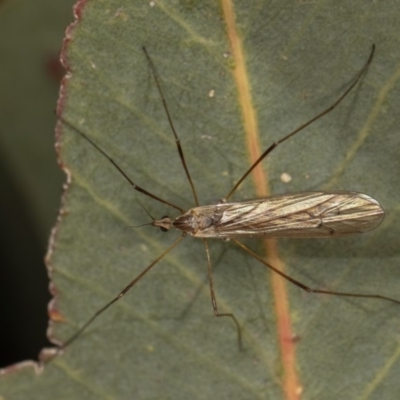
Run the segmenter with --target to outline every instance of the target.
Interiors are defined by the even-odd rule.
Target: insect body
[[[173,220],[167,217],[154,221],[153,225],[167,229],[174,227],[194,237],[203,238],[220,238],[224,239],[263,236],[269,238],[289,237],[294,238],[310,238],[341,237],[363,232],[373,229],[381,223],[384,217],[384,211],[376,200],[367,195],[355,192],[339,191],[335,192],[303,192],[292,194],[279,195],[265,198],[232,203],[224,203],[193,208]]]
[[[88,136],[69,122],[60,116],[60,121],[76,133],[80,135],[102,154],[121,174],[134,189],[142,194],[179,211],[180,215],[174,219],[166,217],[157,220],[151,217],[153,221],[149,224],[158,227],[165,231],[175,228],[182,231],[182,235],[157,257],[116,296],[99,310],[71,337],[61,346],[60,351],[70,344],[101,314],[124,295],[167,254],[179,244],[187,235],[203,239],[207,258],[207,267],[211,299],[214,315],[218,317],[230,317],[237,327],[239,346],[241,346],[241,331],[236,317],[231,313],[221,313],[218,309],[213,282],[211,261],[208,244],[208,238],[230,240],[265,266],[307,292],[321,293],[339,296],[356,297],[385,300],[400,304],[398,300],[377,294],[363,294],[313,289],[292,278],[270,264],[238,240],[244,237],[258,237],[277,238],[281,237],[300,238],[324,238],[341,237],[364,232],[374,228],[383,220],[384,211],[376,200],[365,194],[348,191],[322,191],[287,194],[239,202],[226,202],[245,179],[276,147],[331,111],[344,99],[365,73],[372,59],[375,47],[374,45],[366,63],[356,76],[353,82],[343,94],[329,107],[310,120],[268,147],[241,177],[220,204],[200,206],[197,195],[184,155],[179,138],[175,130],[158,78],[155,67],[145,48],[143,48],[154,78],[166,114],[174,137],[179,156],[193,195],[195,206],[187,211],[148,191],[134,182],[111,157]]]

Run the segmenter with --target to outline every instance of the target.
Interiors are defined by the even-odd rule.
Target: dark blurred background
[[[44,262],[50,231],[55,222],[65,176],[57,165],[54,143],[55,113],[59,84],[64,72],[58,60],[65,29],[73,19],[72,7],[75,0],[0,0],[0,219],[0,367],[27,359],[36,359],[41,348],[49,344],[46,338],[47,320],[47,305],[50,299],[47,273]]]

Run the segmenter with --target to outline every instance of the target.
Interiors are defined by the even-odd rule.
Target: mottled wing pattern
[[[218,237],[222,238],[252,236],[306,238],[340,237],[364,232],[373,229],[383,221],[384,213],[378,202],[367,195],[355,192],[338,191],[336,192],[307,192],[274,196],[237,203],[227,203],[209,207],[214,207],[214,213],[218,216],[213,225],[197,233],[197,237]]]

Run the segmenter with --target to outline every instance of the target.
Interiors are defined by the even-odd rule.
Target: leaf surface
[[[162,399],[284,399],[393,399],[399,391],[399,307],[384,301],[342,298],[307,294],[288,285],[289,315],[275,313],[282,300],[271,287],[269,270],[230,243],[210,241],[217,300],[221,312],[233,312],[242,325],[244,352],[238,351],[236,329],[230,320],[212,316],[203,242],[188,237],[126,295],[86,330],[82,337],[46,367],[43,374],[33,379],[28,368],[14,375],[15,384],[8,398],[44,398],[50,392],[53,398]],[[400,281],[398,236],[400,147],[397,99],[399,94],[398,15],[372,2],[261,2],[234,2],[235,21],[250,88],[248,103],[255,113],[261,150],[326,108],[341,94],[367,60],[373,41],[377,47],[375,58],[364,80],[335,111],[274,151],[262,165],[272,194],[325,188],[359,191],[378,199],[386,210],[385,222],[372,232],[360,236],[335,240],[280,240],[278,256],[288,274],[310,286],[348,292],[380,294],[399,299]],[[251,163],[247,145],[251,134],[243,116],[243,97],[234,73],[240,62],[232,50],[224,5],[213,2],[148,2],[126,1],[80,2],[78,23],[70,31],[64,54],[72,75],[65,81],[59,107],[62,116],[108,153],[138,185],[184,209],[195,206],[158,93],[141,47],[145,45],[154,62],[201,204],[210,204],[225,196]],[[180,233],[166,234],[149,226],[133,228],[150,220],[141,205],[155,218],[179,213],[134,191],[103,156],[66,125],[60,129],[60,159],[71,178],[49,256],[56,297],[54,308],[64,320],[52,326],[52,337],[65,341],[97,310],[103,306],[169,246]],[[298,387],[289,385],[285,343],[295,343],[295,358],[289,361],[297,375]],[[249,199],[257,194],[251,177],[236,191],[233,200]],[[290,316],[292,337],[279,337],[277,325]],[[36,397],[22,396],[21,380],[28,379]],[[261,255],[266,251],[262,241],[250,240],[245,242]],[[288,184],[279,178],[284,171],[293,178]]]

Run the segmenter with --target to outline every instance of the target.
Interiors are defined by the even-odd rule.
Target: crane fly
[[[145,210],[153,221],[148,224],[159,228],[163,231],[168,231],[173,228],[181,231],[181,235],[115,297],[100,309],[71,337],[59,347],[58,351],[63,350],[79,337],[86,328],[102,313],[121,298],[161,260],[187,236],[201,238],[204,243],[207,261],[208,277],[212,306],[215,317],[229,317],[237,327],[239,347],[243,346],[239,322],[232,313],[223,313],[219,311],[213,283],[212,269],[208,242],[208,238],[230,240],[265,266],[305,291],[340,296],[380,299],[400,304],[399,300],[376,294],[365,294],[313,289],[294,279],[273,266],[242,243],[239,239],[249,237],[280,238],[327,238],[342,237],[369,231],[379,225],[384,217],[384,212],[378,201],[365,194],[349,191],[318,191],[276,195],[269,197],[237,202],[227,202],[244,180],[276,147],[337,107],[365,74],[373,58],[375,45],[373,45],[367,61],[348,87],[331,106],[321,112],[316,116],[268,147],[235,184],[230,192],[218,204],[201,206],[186,162],[180,140],[174,127],[155,66],[146,49],[142,47],[144,52],[174,138],[180,159],[194,199],[195,206],[187,211],[148,191],[134,182],[110,156],[83,132],[59,115],[60,122],[81,136],[103,155],[136,191],[176,210],[180,213],[176,218],[164,217],[156,220]]]

